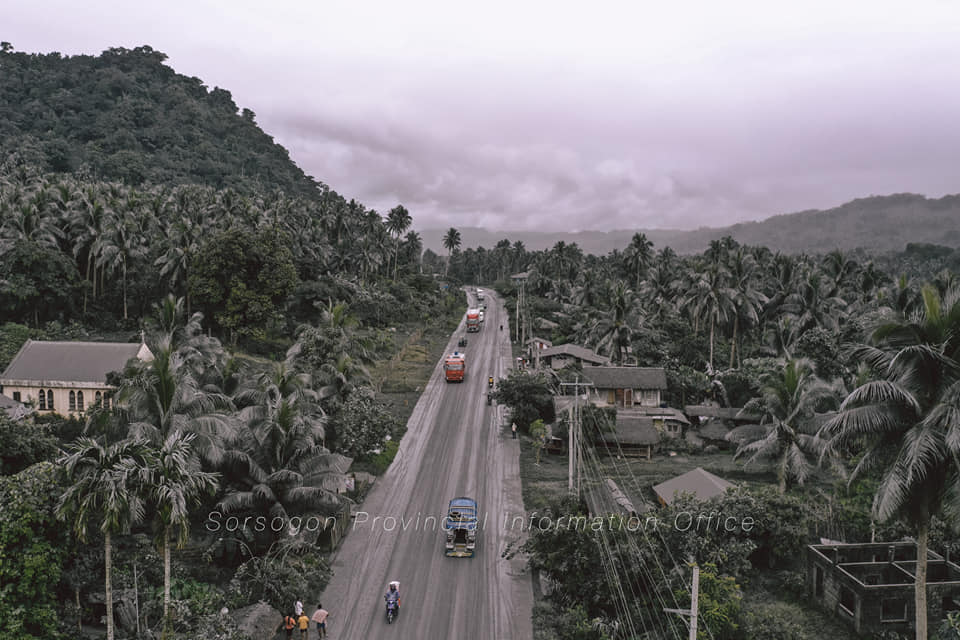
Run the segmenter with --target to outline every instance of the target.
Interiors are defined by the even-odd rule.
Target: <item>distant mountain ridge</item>
[[[894,194],[856,199],[838,207],[826,210],[811,210],[774,216],[761,221],[740,223],[725,227],[690,230],[630,230],[567,232],[488,231],[476,228],[458,228],[462,241],[461,249],[483,247],[490,249],[503,239],[523,242],[527,250],[549,249],[559,241],[578,244],[587,254],[605,255],[614,250],[624,250],[635,232],[644,232],[656,250],[668,245],[680,254],[698,253],[706,249],[711,241],[729,235],[742,244],[761,245],[786,253],[824,253],[836,249],[848,250],[862,248],[872,252],[901,251],[909,243],[931,243],[960,248],[960,195],[948,195],[935,200],[916,194]],[[444,256],[443,238],[448,229],[420,229],[425,247]]]

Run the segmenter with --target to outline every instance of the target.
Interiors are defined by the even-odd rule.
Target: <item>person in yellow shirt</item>
[[[310,619],[307,616],[305,612],[302,612],[297,620],[301,635],[301,640],[307,640],[308,636],[308,632]]]

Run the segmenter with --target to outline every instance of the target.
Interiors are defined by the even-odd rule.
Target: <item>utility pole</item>
[[[697,640],[697,631],[699,595],[699,567],[694,561],[693,566],[693,571],[691,595],[691,606],[690,610],[682,609],[663,609],[666,612],[690,617],[689,634],[689,640]]]
[[[569,409],[569,416],[570,426],[568,436],[568,490],[579,498],[581,494],[581,473],[580,452],[582,444],[582,420],[579,401],[580,397],[580,387],[592,387],[594,383],[586,382],[580,382],[578,375],[574,383],[560,383],[560,387],[573,387],[575,396],[574,404]]]
[[[521,287],[519,300],[518,317],[518,322],[520,333],[518,340],[522,350],[526,335],[525,317],[526,313],[525,284],[526,279],[524,278],[521,283]]]
[[[516,306],[516,323],[515,340],[519,345],[520,339],[520,306],[523,293],[523,285],[521,281],[521,288],[519,293],[517,297]]]

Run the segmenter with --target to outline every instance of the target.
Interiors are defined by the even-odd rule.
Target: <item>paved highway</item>
[[[448,352],[459,349],[467,354],[466,380],[461,384],[446,384],[440,362],[413,412],[395,460],[357,510],[351,530],[332,559],[335,575],[320,599],[330,613],[329,636],[338,640],[373,640],[378,638],[492,640],[531,640],[532,587],[522,559],[507,560],[500,556],[522,534],[504,525],[523,515],[518,464],[518,443],[501,424],[500,407],[486,405],[487,377],[504,375],[512,363],[506,312],[490,291],[486,292],[488,306],[481,332],[469,334],[465,350],[455,346],[465,330],[464,321],[448,343]],[[441,520],[450,499],[461,495],[477,499],[484,528],[479,533],[475,558],[446,558]],[[383,596],[391,579],[401,582],[401,612],[394,624],[386,625]],[[312,610],[317,601],[305,601],[305,608]]]

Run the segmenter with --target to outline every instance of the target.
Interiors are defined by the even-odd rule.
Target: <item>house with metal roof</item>
[[[661,504],[665,506],[671,504],[678,495],[685,494],[690,494],[701,500],[706,500],[723,494],[727,489],[736,486],[731,483],[698,467],[691,471],[654,486],[653,489]]]
[[[557,370],[573,364],[586,365],[601,365],[610,363],[609,359],[583,347],[573,344],[562,344],[538,350],[541,365]]]
[[[599,453],[615,456],[652,458],[652,453],[658,448],[661,441],[661,432],[655,427],[653,419],[649,417],[626,417],[618,414],[614,431],[600,434],[595,447]]]
[[[84,342],[62,341],[39,341],[27,340],[0,377],[0,390],[15,401],[27,404],[40,413],[56,413],[73,416],[82,415],[90,406],[109,405],[111,393],[116,389],[107,383],[108,373],[122,371],[128,361],[134,358],[144,361],[152,361],[153,355],[145,343]]]
[[[664,368],[601,366],[590,366],[583,369],[584,377],[595,385],[590,389],[590,399],[596,406],[614,406],[620,408],[629,408],[637,406],[650,407],[659,407],[662,401],[661,393],[667,389],[666,374]]]

